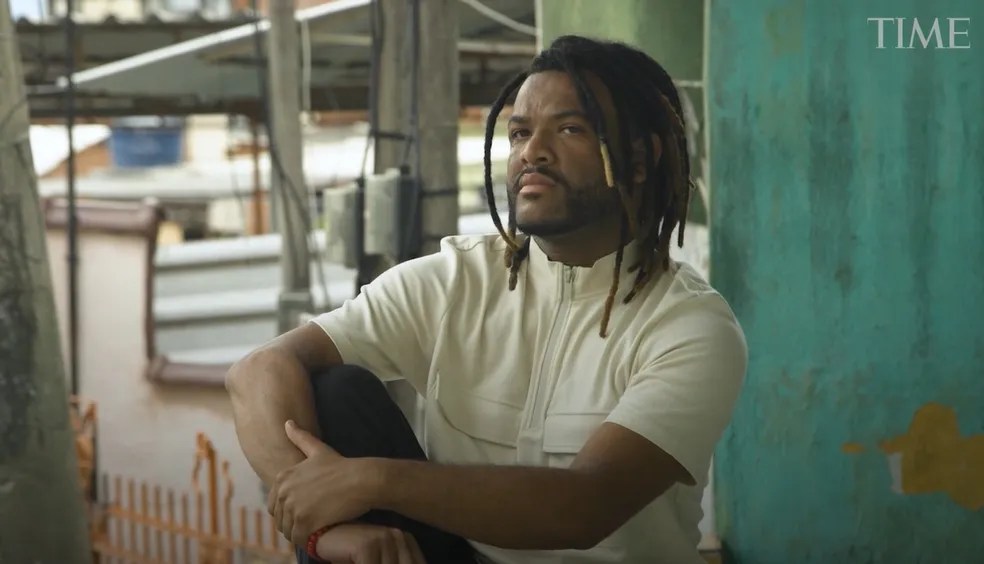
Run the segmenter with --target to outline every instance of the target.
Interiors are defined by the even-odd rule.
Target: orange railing
[[[285,564],[294,561],[293,548],[279,533],[273,520],[265,511],[239,507],[234,519],[232,499],[234,489],[227,460],[220,464],[214,447],[205,434],[199,433],[196,438],[195,463],[191,478],[191,492],[180,492],[128,478],[102,474],[97,496],[92,495],[92,482],[96,413],[93,403],[83,410],[79,400],[72,398],[72,421],[76,434],[76,449],[79,456],[80,482],[89,507],[90,533],[95,563],[174,564]],[[220,478],[224,489],[220,504]]]

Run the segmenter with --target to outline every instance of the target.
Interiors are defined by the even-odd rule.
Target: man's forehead
[[[526,115],[540,110],[552,113],[574,111],[587,112],[582,104],[573,79],[565,71],[544,71],[530,75],[519,88],[512,113]],[[602,81],[592,73],[584,73],[583,78],[606,117],[614,116],[614,109],[609,92]]]
[[[556,71],[543,71],[529,76],[520,87],[516,97],[515,106],[520,107],[546,105],[572,105],[574,109],[582,109],[573,80],[566,72]]]

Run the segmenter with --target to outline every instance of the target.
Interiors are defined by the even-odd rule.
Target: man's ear
[[[646,176],[647,172],[645,154],[645,145],[642,139],[636,139],[633,143],[633,183],[637,185],[646,181]],[[653,133],[651,136],[652,141],[654,169],[659,164],[662,153],[662,143],[660,137]]]

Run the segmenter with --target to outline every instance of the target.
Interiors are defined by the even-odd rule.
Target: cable
[[[74,130],[76,114],[75,99],[76,84],[74,79],[75,67],[76,34],[74,12],[75,0],[66,0],[65,37],[65,73],[67,82],[65,91],[66,125],[68,148],[66,167],[68,207],[68,247],[67,252],[68,274],[68,305],[69,309],[68,322],[70,385],[72,395],[78,397],[80,390],[79,316],[78,227],[76,185],[76,154],[74,144]],[[90,485],[93,497],[98,495],[97,466],[94,462]]]
[[[37,42],[38,60],[37,62],[39,66],[38,75],[42,81],[46,79],[48,72],[49,63],[45,46],[45,34],[40,31],[37,34]],[[45,9],[43,0],[38,0],[37,4],[39,19],[43,20],[48,15],[48,11]]]
[[[63,88],[50,85],[37,85],[27,88],[29,92],[20,98],[7,112],[0,120],[0,138],[4,130],[16,113],[20,107],[29,103],[29,97],[31,94],[40,95],[64,95],[65,92]]]
[[[28,103],[28,96],[26,95],[11,106],[11,107],[5,115],[0,120],[0,138],[2,134],[7,125],[20,107]]]
[[[312,48],[310,35],[309,22],[305,19],[301,24],[302,67],[302,111],[309,115],[311,111],[312,64]]]
[[[405,135],[401,169],[409,168],[410,164],[410,157],[411,149],[415,146],[420,146],[415,141],[419,131],[417,124],[418,118],[417,111],[419,104],[419,86],[418,82],[419,72],[419,3],[415,0],[406,0],[411,15],[407,20],[404,41],[410,43],[408,51],[411,55],[411,90],[407,110],[407,114],[409,134]]]
[[[471,7],[488,18],[499,23],[508,28],[534,37],[538,36],[536,27],[521,23],[483,4],[478,0],[460,0],[465,4]]]
[[[69,337],[69,362],[71,391],[74,396],[79,394],[79,367],[78,324],[79,318],[78,305],[78,229],[76,199],[76,156],[74,144],[75,106],[75,37],[74,0],[66,0],[65,39],[66,50],[65,59],[67,84],[65,92],[66,124],[68,147],[67,161],[68,239],[67,259],[68,265]]]
[[[419,104],[420,79],[420,0],[409,0],[411,12],[411,31],[410,35],[412,60],[411,73],[411,105],[409,115],[409,125],[412,133],[407,136],[403,170],[407,168],[410,146],[413,146],[415,158],[411,197],[410,201],[411,207],[405,233],[400,242],[398,261],[410,260],[411,246],[418,241],[410,240],[414,233],[421,231],[420,205],[423,194],[422,188],[423,184],[421,162]]]
[[[382,41],[385,36],[384,32],[385,24],[384,16],[377,0],[371,0],[369,8],[370,12],[370,62],[368,99],[369,105],[369,127],[358,182],[364,185],[370,147],[375,147],[376,139],[376,131],[378,127],[378,76],[381,58]]]

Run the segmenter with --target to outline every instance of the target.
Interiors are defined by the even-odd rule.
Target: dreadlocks
[[[485,187],[488,204],[495,226],[506,243],[505,263],[509,271],[509,289],[515,289],[519,268],[529,253],[530,238],[517,242],[515,209],[510,208],[507,228],[504,229],[496,208],[491,173],[491,147],[497,119],[507,101],[531,74],[547,71],[567,72],[575,85],[580,102],[591,121],[600,146],[600,156],[609,188],[618,190],[623,212],[613,280],[604,311],[600,335],[605,338],[618,288],[625,246],[631,239],[639,242],[642,252],[639,262],[628,269],[637,274],[632,288],[622,302],[629,303],[654,277],[656,273],[669,268],[669,248],[673,230],[679,225],[678,245],[682,247],[687,210],[692,187],[682,108],[677,91],[668,73],[654,60],[640,51],[618,42],[602,42],[575,36],[562,36],[533,60],[528,71],[522,72],[506,85],[492,106],[486,124],[485,153]],[[612,154],[609,130],[597,100],[585,81],[586,72],[600,79],[610,93],[616,112],[619,154]],[[646,179],[642,186],[636,186],[632,179],[633,161],[632,141],[644,143]],[[658,136],[662,146],[662,156],[656,163],[652,135]]]

